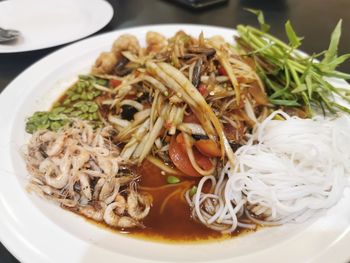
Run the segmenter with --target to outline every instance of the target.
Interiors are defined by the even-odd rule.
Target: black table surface
[[[349,0],[277,0],[228,0],[225,4],[202,10],[191,10],[176,4],[172,1],[152,0],[145,1],[139,0],[109,0],[115,11],[114,17],[109,24],[95,35],[123,28],[149,24],[174,23],[188,23],[220,26],[233,28],[238,24],[244,24],[257,25],[256,18],[243,9],[252,8],[263,10],[267,21],[271,26],[271,33],[285,40],[284,25],[287,19],[291,21],[298,35],[305,37],[301,49],[309,53],[319,52],[328,48],[330,35],[339,19],[343,19],[343,28],[342,37],[338,53],[350,53],[350,18],[349,14],[350,4]],[[0,54],[0,92],[26,68],[40,59],[62,47],[62,46],[37,51],[9,54]],[[10,263],[19,262],[7,250],[0,242],[0,263]],[[340,69],[350,74],[350,63],[346,63]]]

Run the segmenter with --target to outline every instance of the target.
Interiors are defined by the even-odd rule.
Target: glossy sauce
[[[161,190],[140,190],[144,187],[150,188],[168,185],[166,181],[167,175],[162,175],[160,169],[147,161],[137,170],[140,177],[138,186],[140,192],[146,192],[152,195],[153,199],[152,207],[149,214],[142,222],[146,228],[124,229],[120,229],[112,227],[102,222],[97,222],[89,218],[84,217],[90,222],[115,232],[132,237],[144,239],[158,242],[177,243],[200,242],[209,242],[223,240],[247,233],[256,231],[257,230],[242,229],[238,227],[232,234],[224,234],[210,229],[192,219],[190,208],[185,199],[181,198],[181,190],[190,189],[193,185],[197,185],[198,181],[193,180],[193,178],[184,177],[180,177],[182,184],[175,185]],[[170,198],[162,212],[161,207],[165,198],[178,189],[180,189],[179,193]]]
[[[226,239],[248,231],[246,230],[239,229],[232,234],[220,234],[222,233],[210,229],[192,219],[190,207],[180,193],[190,188],[198,183],[198,178],[196,181],[192,178],[184,177],[180,177],[182,184],[160,190],[142,190],[149,193],[153,196],[153,204],[150,213],[143,221],[145,228],[143,229],[135,229],[127,232],[129,235],[141,238],[150,239],[155,241],[178,242],[208,241],[221,239]],[[167,185],[166,179],[167,175],[162,175],[160,169],[149,162],[145,162],[138,171],[140,176],[139,186],[141,190],[144,187],[157,187]],[[162,212],[161,210],[162,204],[165,198],[180,188],[179,193],[170,198]]]

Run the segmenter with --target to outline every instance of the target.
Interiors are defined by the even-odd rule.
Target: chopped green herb
[[[321,108],[325,107],[329,112],[334,113],[338,109],[350,113],[350,108],[339,105],[333,98],[337,95],[346,101],[350,103],[350,96],[344,90],[333,85],[326,81],[324,77],[334,77],[346,80],[350,79],[350,74],[337,71],[335,68],[346,60],[350,58],[350,54],[346,54],[338,57],[337,53],[339,41],[341,34],[341,19],[332,33],[330,44],[328,50],[311,56],[306,56],[295,50],[302,44],[302,38],[298,37],[289,20],[285,25],[285,30],[290,44],[288,44],[267,33],[268,29],[261,11],[248,9],[256,15],[262,30],[249,26],[239,25],[237,27],[239,34],[237,41],[237,45],[242,54],[252,57],[255,61],[258,74],[265,83],[269,97],[269,101],[273,104],[283,106],[305,106],[308,110],[309,116],[313,114],[312,108],[316,107]],[[325,57],[320,62],[315,59],[323,55]]]

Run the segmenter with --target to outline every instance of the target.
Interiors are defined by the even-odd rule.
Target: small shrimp
[[[39,172],[46,174],[49,173],[49,174],[52,173],[53,170],[55,170],[54,165],[54,163],[48,158],[46,159],[40,163],[39,168]]]
[[[104,140],[101,134],[101,130],[99,130],[94,138],[91,144],[93,148],[94,147],[98,147],[96,146],[104,147]]]
[[[29,193],[34,192],[40,196],[41,197],[45,197],[45,195],[51,195],[49,194],[48,194],[44,191],[43,186],[33,183],[29,183],[31,184],[28,184],[26,188]]]
[[[119,169],[119,165],[118,160],[120,159],[115,158],[111,158],[110,161],[112,166],[111,169],[111,174],[112,176],[116,176],[118,173]]]
[[[98,165],[103,171],[106,175],[110,175],[111,174],[111,170],[112,170],[111,164],[108,158],[101,156],[97,156],[97,161]]]
[[[115,188],[116,182],[115,178],[108,178],[103,185],[99,195],[99,199],[100,201],[104,201],[111,195]]]
[[[128,212],[131,217],[137,220],[141,220],[147,216],[150,210],[152,199],[150,196],[137,193],[134,189],[131,189],[127,198]]]
[[[113,176],[117,175],[119,168],[118,160],[114,158],[109,158],[101,156],[97,156],[97,161],[100,167],[104,172],[106,175]]]
[[[117,57],[121,51],[130,51],[135,54],[139,54],[141,50],[140,45],[136,37],[132,35],[128,34],[124,34],[117,38],[113,44],[112,49],[112,51]]]
[[[83,144],[84,143],[91,144],[91,143],[93,139],[93,132],[94,134],[92,127],[90,125],[86,125],[81,135],[82,139]]]
[[[82,192],[88,200],[90,200],[92,199],[92,195],[91,191],[90,182],[88,175],[84,173],[80,173],[79,178],[80,183]]]
[[[84,148],[77,146],[73,146],[75,147],[70,147],[69,151],[72,153],[73,157],[73,163],[72,161],[74,171],[77,171],[83,167],[85,163],[89,161],[90,157],[90,154]]]
[[[117,177],[116,179],[121,186],[128,184],[130,182],[135,179],[135,176],[131,175],[123,175],[125,176]]]
[[[60,173],[57,175],[56,173],[56,176],[52,176],[51,173],[46,173],[45,176],[45,180],[48,185],[53,187],[57,189],[61,189],[65,187],[67,184],[69,180],[69,175],[64,173]]]
[[[96,74],[107,74],[112,72],[117,63],[117,59],[113,53],[111,52],[102,52],[95,62],[95,64],[92,69],[92,72]]]
[[[101,191],[102,188],[106,181],[104,178],[100,178],[97,182],[94,188],[93,197],[94,200],[97,200]]]
[[[103,221],[104,215],[106,209],[106,205],[102,202],[94,202],[90,205],[81,206],[77,208],[77,212],[83,215],[96,221]]]
[[[61,203],[64,206],[68,207],[72,207],[72,208],[76,206],[77,206],[78,202],[76,200],[66,199],[57,199],[57,201]]]
[[[48,142],[53,140],[56,139],[57,134],[55,132],[51,131],[43,131],[42,134],[39,130],[38,134],[34,135],[32,139],[41,141],[42,142]]]
[[[112,203],[116,198],[119,192],[120,186],[120,185],[116,179],[115,182],[114,189],[113,191],[109,197],[108,197],[104,200],[106,204]]]
[[[89,165],[90,167],[93,171],[97,171],[101,173],[102,174],[103,172],[101,168],[100,170],[100,168],[94,159],[95,158],[91,158],[89,161]]]
[[[122,195],[118,194],[117,195],[114,200],[114,201],[118,203],[118,207],[115,208],[115,209],[117,213],[117,214],[121,215],[125,212],[126,208],[126,201],[124,197]]]
[[[94,170],[87,169],[83,170],[80,170],[90,176],[95,177],[99,177],[99,178],[103,177],[104,179],[105,175],[106,174],[104,174],[100,171],[96,170],[98,171]]]
[[[64,144],[66,137],[64,133],[61,133],[53,143],[47,148],[46,153],[49,156],[53,156],[58,154],[63,150],[64,146]]]
[[[122,209],[122,207],[126,205],[121,201],[117,201],[108,205],[104,213],[103,218],[106,223],[111,226],[115,227],[126,228],[130,228],[135,227],[140,225],[141,224],[134,219],[130,217],[126,216],[120,216],[120,214],[118,214],[118,210]]]
[[[165,48],[166,46],[167,48],[168,43],[167,39],[162,35],[157,32],[149,31],[146,35],[147,50],[150,52],[159,52]]]
[[[96,155],[102,156],[106,157],[110,155],[110,151],[107,149],[103,147],[93,146],[91,146],[85,145],[84,148],[85,149],[90,152],[95,154]]]
[[[42,191],[46,194],[48,195],[55,196],[62,196],[61,192],[58,190],[51,187],[47,185],[42,185],[44,186],[41,186]]]
[[[60,171],[64,174],[69,174],[70,170],[72,165],[69,153],[67,152],[66,152],[63,157],[59,165]]]
[[[69,175],[65,173],[61,173],[59,170],[51,160],[47,158],[40,164],[39,169],[40,172],[44,173],[44,177],[47,184],[57,189],[61,189],[67,185],[69,177]]]

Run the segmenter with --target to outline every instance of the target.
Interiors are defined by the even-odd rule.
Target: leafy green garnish
[[[336,26],[334,30],[331,35],[331,39],[330,44],[328,49],[325,53],[324,58],[321,63],[326,65],[327,64],[328,64],[335,60],[337,57],[338,48],[339,42],[341,35],[341,30],[342,20],[340,20]]]
[[[244,10],[248,10],[246,11],[250,12],[256,15],[262,31],[266,32],[269,31],[270,27],[271,26],[266,23],[265,24],[265,20],[263,12],[260,10],[252,9],[247,8],[247,9]]]
[[[290,44],[293,48],[298,48],[301,44],[301,42],[302,38],[298,37],[295,32],[289,20],[288,20],[285,25],[285,30],[289,40]]]
[[[335,102],[334,97],[337,96],[350,103],[349,91],[337,87],[325,80],[325,77],[334,77],[346,80],[350,79],[350,74],[342,72],[336,70],[336,67],[345,61],[350,58],[350,54],[338,56],[338,47],[341,35],[341,20],[339,21],[332,34],[328,50],[311,56],[303,55],[295,49],[301,46],[303,38],[299,37],[291,25],[290,21],[286,21],[285,28],[289,43],[288,44],[278,39],[267,32],[270,27],[265,23],[264,16],[260,10],[247,10],[255,14],[261,27],[260,30],[250,26],[238,25],[237,28],[239,35],[237,42],[239,48],[244,55],[252,57],[256,63],[257,72],[266,85],[268,95],[271,103],[280,106],[304,106],[308,111],[309,115],[313,114],[313,107],[320,108],[324,111],[326,109],[332,113],[341,110],[350,113],[350,109]],[[315,59],[323,56],[320,62]]]

